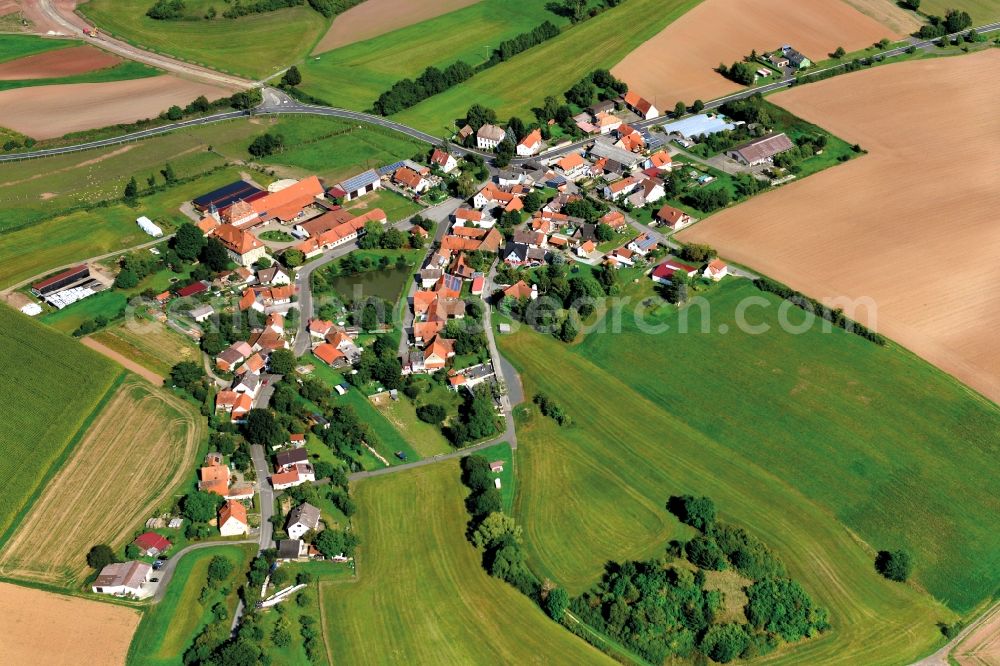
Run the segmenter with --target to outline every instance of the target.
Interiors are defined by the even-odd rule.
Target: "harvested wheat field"
[[[175,489],[189,473],[203,435],[201,419],[184,402],[137,379],[125,381],[77,445],[67,461],[44,490],[0,554],[0,575],[65,587],[78,583],[86,571],[85,554],[94,543],[107,543],[120,548],[132,534]]]
[[[139,611],[124,606],[72,597],[0,582],[0,656],[5,664],[31,664],[41,666],[75,666],[80,663],[95,666],[107,666],[124,664],[132,637],[141,618]]]
[[[720,62],[730,65],[755,49],[760,52],[789,44],[814,61],[825,59],[839,45],[850,51],[865,47],[883,38],[896,36],[891,30],[840,0],[805,0],[801,2],[778,4],[770,0],[705,0],[633,51],[611,71],[628,83],[631,89],[651,100],[661,109],[672,108],[676,101],[708,100],[743,88],[713,71]]]
[[[318,54],[393,31],[475,4],[479,0],[366,0],[336,17],[327,32],[314,49],[313,53]]]
[[[951,652],[951,657],[961,666],[984,666],[1000,664],[1000,604],[992,607],[986,614],[958,644]]]
[[[915,12],[905,9],[897,4],[895,0],[843,0],[848,4],[879,22],[897,35],[911,34],[919,30],[922,24]]]
[[[58,137],[64,134],[154,117],[174,104],[184,106],[202,94],[212,101],[231,93],[221,87],[189,81],[170,75],[163,75],[148,78],[116,82],[55,85],[21,88],[0,92],[0,125],[38,139]]]
[[[0,63],[0,80],[41,79],[77,75],[114,66],[122,62],[120,58],[109,53],[88,45],[84,45],[39,54]]]
[[[1000,219],[1000,161],[1000,118],[994,113],[1000,102],[1000,52],[992,50],[972,55],[892,64],[796,88],[769,98],[777,104],[851,142],[859,142],[870,154],[768,193],[709,218],[679,235],[683,240],[710,243],[726,257],[745,264],[821,300],[834,297],[872,298],[877,308],[870,313],[858,312],[858,318],[995,401],[1000,401],[1000,350],[995,341],[1000,323]]]

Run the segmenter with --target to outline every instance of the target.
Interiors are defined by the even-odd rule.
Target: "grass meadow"
[[[2,408],[4,418],[0,419],[0,450],[3,454],[2,470],[5,480],[0,496],[0,543],[5,542],[15,517],[27,508],[31,497],[42,489],[45,479],[71,449],[71,445],[100,410],[121,370],[112,362],[17,312],[6,307],[0,307],[0,326],[4,331],[4,342],[0,356],[6,398]]]
[[[0,91],[18,88],[50,85],[88,83],[98,83],[131,80],[156,76],[162,73],[159,69],[131,61],[126,61],[112,67],[70,76],[38,79],[25,79],[0,81]]]
[[[303,90],[336,106],[360,110],[367,110],[378,96],[402,78],[418,76],[428,65],[443,68],[460,59],[473,66],[487,60],[490,50],[497,47],[501,41],[530,30],[547,20],[557,25],[564,25],[566,20],[545,9],[546,0],[521,0],[515,3],[504,0],[482,0],[467,7],[388,33],[307,58],[302,66]]]
[[[69,40],[49,39],[32,35],[1,34],[0,39],[0,62],[5,62],[58,49],[81,45],[82,42]]]
[[[561,35],[471,78],[462,84],[432,97],[401,113],[394,115],[393,119],[431,133],[440,134],[454,132],[456,118],[461,117],[473,102],[493,108],[502,120],[516,114],[526,121],[534,119],[531,109],[542,105],[545,96],[554,95],[561,100],[562,93],[595,68],[610,68],[631,51],[696,5],[699,0],[628,0],[592,19],[564,31]]]
[[[186,0],[185,19],[168,21],[154,20],[145,15],[151,4],[148,0],[91,0],[80,6],[80,11],[103,31],[142,47],[216,69],[256,79],[267,77],[304,57],[326,31],[329,21],[306,5],[232,19],[220,18],[226,4],[210,0]],[[219,18],[210,21],[202,18],[212,5],[218,10]]]
[[[358,581],[322,584],[323,619],[327,642],[338,663],[392,663],[404,660],[410,663],[460,664],[534,663],[595,664],[614,662],[547,618],[533,602],[502,581],[489,577],[481,567],[479,554],[463,536],[468,518],[464,505],[466,490],[461,484],[458,462],[450,461],[397,474],[363,480],[351,490],[360,508],[353,520],[362,543],[356,557]]]
[[[199,349],[193,341],[159,322],[152,320],[145,320],[141,331],[131,329],[125,322],[99,332],[93,336],[99,342],[133,360],[161,376],[166,377],[175,364],[185,360],[198,362],[199,358]]]
[[[669,330],[652,339],[639,332],[629,309],[620,334],[593,333],[573,348],[526,329],[500,339],[501,350],[521,370],[527,396],[539,391],[555,396],[576,424],[562,429],[536,413],[519,427],[519,488],[515,513],[523,526],[533,567],[579,594],[597,579],[608,559],[644,558],[661,553],[666,541],[685,532],[663,508],[666,497],[687,492],[713,497],[724,520],[744,526],[778,551],[793,575],[830,613],[833,631],[771,658],[778,662],[832,662],[897,663],[926,654],[942,638],[935,624],[971,610],[995,591],[998,582],[997,499],[991,491],[1000,424],[1000,410],[902,349],[880,347],[840,330],[793,335],[775,330],[757,337],[737,332],[734,312],[742,298],[762,295],[748,283],[731,281],[709,292],[712,331],[725,324],[731,333],[699,333],[702,309],[689,307],[689,334],[677,333],[678,315],[671,306],[653,306],[646,322],[671,325]],[[913,582],[906,585],[885,581],[872,568],[876,549],[906,547],[917,561]],[[750,322],[776,325],[777,299],[763,294],[767,308],[751,309]],[[625,290],[637,303],[651,294],[648,281]]]
[[[244,579],[244,574],[256,550],[253,545],[224,545],[195,550],[186,554],[178,565],[163,600],[147,609],[132,640],[126,663],[147,666],[166,666],[179,663],[184,652],[211,618],[211,607],[222,598],[217,592],[204,607],[199,602],[201,591],[206,584],[208,567],[212,558],[220,555],[230,560],[234,566],[230,578],[215,586],[229,589],[230,593],[225,600],[231,617],[237,605],[237,591]]]
[[[944,16],[949,9],[956,9],[968,12],[972,18],[974,26],[997,20],[1000,16],[1000,5],[994,0],[924,0],[920,4],[920,10],[922,14]]]

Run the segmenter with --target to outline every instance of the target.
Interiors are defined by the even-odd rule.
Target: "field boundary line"
[[[324,586],[333,583],[333,581],[321,581],[318,582],[319,593],[318,596],[318,601],[320,613],[320,617],[321,631],[328,663],[332,665],[335,663],[325,628],[326,626],[326,615],[325,606],[323,602],[323,596]]]
[[[79,443],[86,432],[110,401],[124,382],[128,374],[125,370],[121,370],[74,434],[40,480],[24,505],[13,518],[11,524],[0,537],[0,550],[4,547],[17,529],[21,520],[26,516],[48,483],[63,465]]]

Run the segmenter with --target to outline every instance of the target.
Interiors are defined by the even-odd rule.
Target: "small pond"
[[[393,266],[383,269],[378,269],[350,275],[339,275],[328,280],[336,292],[349,301],[353,302],[375,296],[389,302],[394,303],[398,300],[409,276],[414,272],[414,268],[409,266],[401,268]]]

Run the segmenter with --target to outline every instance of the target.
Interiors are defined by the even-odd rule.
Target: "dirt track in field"
[[[202,435],[202,424],[179,399],[135,379],[126,380],[87,431],[59,472],[55,475],[0,553],[0,575],[71,588],[87,571],[85,554],[94,543],[107,543],[118,550],[190,472]]]
[[[31,664],[41,666],[75,666],[82,663],[91,666],[117,666],[123,664],[133,635],[141,618],[139,611],[122,606],[52,593],[0,582],[0,656],[5,664]]]
[[[151,370],[132,360],[97,340],[89,336],[81,338],[81,342],[88,347],[107,357],[150,382],[155,386],[162,386],[164,383],[164,379]]]
[[[42,79],[76,75],[111,67],[123,61],[118,57],[89,45],[51,51],[6,62],[0,64],[0,80]]]
[[[653,102],[661,111],[672,108],[677,101],[692,102],[696,99],[709,100],[743,88],[713,71],[720,62],[730,65],[756,49],[758,53],[789,44],[814,61],[825,59],[839,45],[850,51],[865,47],[885,37],[894,38],[892,31],[840,0],[805,0],[793,3],[776,3],[771,0],[705,0],[631,53],[611,70],[614,74],[628,83],[630,88]]]
[[[972,55],[893,64],[796,88],[770,97],[773,102],[853,143],[858,142],[871,153],[763,195],[711,217],[680,234],[681,240],[710,243],[726,256],[822,300],[830,297],[872,298],[876,314],[859,311],[857,319],[870,324],[874,315],[879,331],[993,400],[1000,402],[1000,347],[996,343],[1000,320],[1000,233],[1000,121],[994,112],[1000,104],[1000,52],[991,50]]]
[[[30,87],[0,92],[0,125],[38,139],[58,137],[64,134],[154,117],[174,104],[184,106],[202,94],[212,101],[229,94],[225,88],[186,80],[170,75],[117,82],[71,84]]]
[[[473,4],[479,0],[367,0],[362,3],[337,16],[324,36],[317,45],[313,53],[318,54],[409,26]]]

